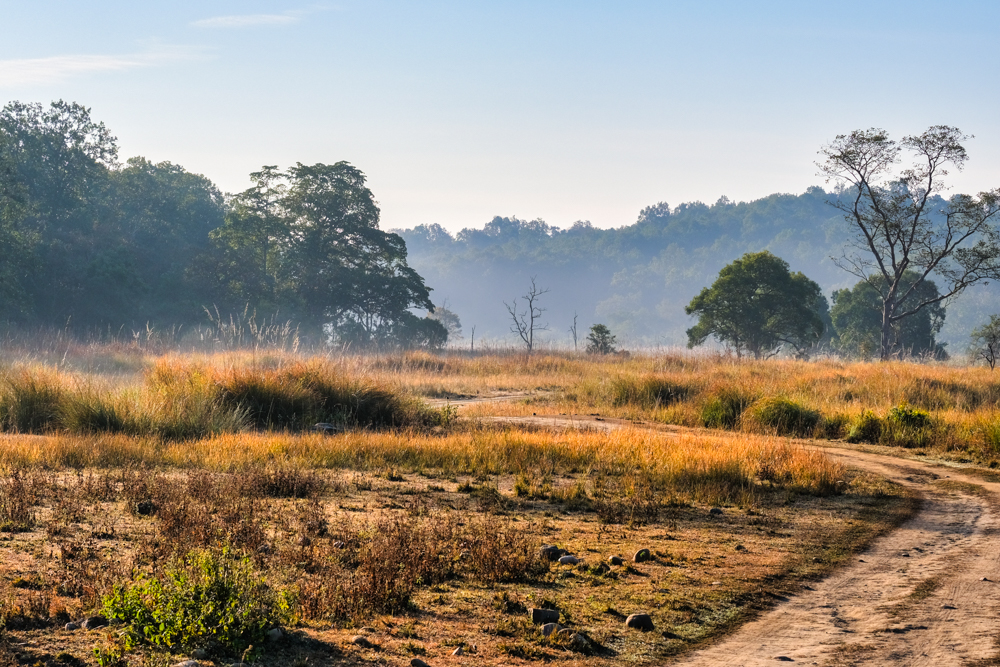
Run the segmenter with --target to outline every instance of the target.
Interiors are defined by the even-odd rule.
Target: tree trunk
[[[883,362],[889,360],[892,352],[892,322],[891,317],[893,310],[893,305],[891,300],[887,300],[883,304],[881,331],[881,337],[880,358]]]

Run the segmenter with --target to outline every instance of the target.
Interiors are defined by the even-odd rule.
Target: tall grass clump
[[[42,369],[21,369],[3,379],[0,389],[0,420],[5,430],[23,433],[35,433],[51,430],[57,427],[60,421],[60,408],[68,392],[63,379],[57,373]]]
[[[763,398],[751,405],[744,416],[744,425],[756,430],[767,432],[773,432],[779,435],[809,436],[813,435],[820,420],[820,412],[810,409],[786,397],[779,396]]]
[[[658,375],[645,375],[643,376],[619,376],[610,383],[609,391],[611,404],[616,406],[633,405],[651,409],[656,409],[687,398],[691,392],[689,387]]]

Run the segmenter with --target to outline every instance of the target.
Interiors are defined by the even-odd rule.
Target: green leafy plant
[[[225,547],[220,550],[198,550],[175,562],[160,577],[141,577],[133,583],[117,586],[103,601],[103,610],[108,619],[127,623],[131,640],[173,650],[184,649],[214,641],[229,651],[237,654],[262,643],[268,630],[290,619],[291,602],[287,594],[277,592],[268,586],[247,557],[239,557]]]
[[[820,419],[820,413],[785,397],[769,397],[756,402],[749,410],[749,416],[753,422],[765,429],[772,430],[781,435],[794,435],[805,436],[812,435]]]

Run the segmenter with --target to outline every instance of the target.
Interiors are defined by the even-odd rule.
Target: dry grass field
[[[567,355],[435,355],[309,356],[287,352],[165,353],[133,346],[67,346],[61,357],[56,349],[11,353],[0,371],[0,468],[0,664],[66,665],[172,664],[191,657],[209,665],[255,660],[267,665],[358,664],[563,662],[569,664],[644,664],[700,646],[825,573],[912,514],[917,503],[904,489],[874,475],[851,470],[788,437],[844,438],[995,466],[999,388],[987,370],[900,363],[752,362],[677,354],[601,358]],[[614,430],[556,429],[497,420],[535,412],[623,419],[635,424]],[[547,635],[528,617],[530,608],[554,609],[565,632]],[[626,616],[649,613],[654,632],[626,628]],[[66,624],[101,615],[110,623],[98,629],[65,629]],[[558,564],[539,551],[552,544],[577,559]],[[453,409],[447,401],[506,396]],[[659,423],[695,427],[678,434],[652,428]],[[316,421],[331,424],[330,435],[309,430]]]

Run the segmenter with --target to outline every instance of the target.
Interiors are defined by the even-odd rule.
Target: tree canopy
[[[824,331],[822,312],[828,307],[818,285],[799,272],[791,273],[786,262],[767,251],[746,254],[723,268],[715,282],[695,297],[685,309],[686,314],[698,316],[698,322],[688,330],[688,347],[703,344],[710,336],[730,347],[740,356],[747,353],[757,358],[770,357],[789,347],[799,355],[820,341]]]
[[[411,309],[434,310],[428,286],[407,263],[406,244],[399,235],[379,230],[379,209],[361,171],[346,162],[294,166],[283,172],[273,165],[251,174],[252,188],[227,199],[208,179],[168,162],[153,163],[139,156],[120,164],[116,139],[80,105],[60,101],[47,106],[14,102],[0,110],[0,253],[0,317],[8,322],[63,326],[67,322],[88,329],[182,325],[202,320],[205,307],[237,313],[249,308],[271,314],[279,312],[323,340],[331,336],[359,344],[410,344],[440,346],[448,335],[442,324],[415,316]]]
[[[869,282],[861,281],[850,289],[837,290],[833,294],[833,305],[830,312],[834,330],[833,347],[841,353],[866,358],[881,356],[882,324],[883,304],[880,291]],[[910,300],[928,302],[928,306],[916,312],[913,316],[894,321],[890,341],[890,354],[894,356],[924,356],[929,355],[939,358],[947,357],[944,347],[937,342],[936,337],[945,321],[945,307],[936,299],[939,295],[936,284],[931,280],[918,281],[919,275],[909,271],[902,277],[901,286]],[[900,305],[906,309],[910,304],[905,302]],[[917,288],[910,290],[915,282]]]
[[[962,170],[968,157],[962,142],[968,139],[958,128],[940,125],[896,142],[882,129],[859,130],[838,137],[820,151],[825,158],[819,165],[822,174],[848,190],[848,195],[832,202],[844,215],[854,232],[851,242],[837,261],[840,266],[869,285],[881,300],[880,357],[885,359],[894,353],[894,334],[900,321],[916,316],[920,311],[956,295],[975,284],[1000,277],[1000,188],[974,195],[956,194],[938,204],[939,195],[946,190],[943,180],[949,166]],[[931,275],[937,276],[944,286],[943,291],[918,291]],[[898,171],[896,166],[907,153],[913,159],[910,167]]]

